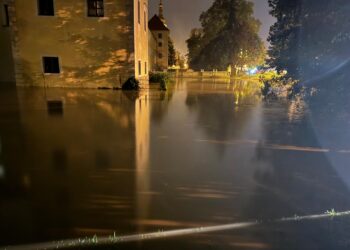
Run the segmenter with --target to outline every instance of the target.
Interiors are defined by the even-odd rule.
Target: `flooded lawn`
[[[27,244],[76,238],[130,235],[181,229],[175,237],[118,244],[114,246],[98,246],[102,249],[334,249],[350,249],[350,216],[334,216],[310,220],[294,216],[321,215],[333,209],[338,212],[350,210],[350,149],[349,122],[340,120],[327,129],[327,119],[322,119],[301,100],[287,101],[261,101],[255,83],[179,80],[165,93],[154,89],[137,94],[106,90],[36,89],[0,90],[0,246]],[[253,221],[253,225],[206,232],[206,227]],[[297,220],[275,221],[287,217]]]

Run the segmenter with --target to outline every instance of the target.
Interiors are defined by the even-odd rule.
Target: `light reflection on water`
[[[136,94],[113,91],[49,89],[46,93],[40,89],[3,90],[0,94],[0,136],[2,143],[0,162],[6,174],[0,181],[0,245],[36,242],[116,233],[121,235],[172,229],[222,224],[307,214],[318,214],[334,208],[338,211],[348,210],[350,206],[347,171],[343,170],[349,161],[349,145],[333,146],[338,137],[322,133],[324,124],[319,125],[303,100],[265,102],[260,100],[256,83],[240,81],[233,82],[183,80],[177,82],[166,92],[151,90]],[[190,238],[123,246],[131,249],[136,248],[163,249],[164,245],[179,249],[201,249],[208,247],[215,249],[287,249],[324,249],[346,249],[349,232],[346,218],[323,222],[303,222],[298,225],[271,226],[267,225],[242,231],[200,235]]]

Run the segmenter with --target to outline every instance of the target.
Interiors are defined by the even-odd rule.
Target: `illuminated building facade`
[[[16,82],[16,86],[67,87],[93,88],[104,87],[119,87],[131,76],[135,76],[142,84],[147,84],[149,67],[148,56],[148,0],[12,0],[0,0],[1,16],[0,39],[5,42],[0,46],[1,65],[0,82]]]
[[[159,8],[159,14],[153,16],[150,20],[148,25],[149,27],[149,55],[150,71],[165,71],[168,69],[169,45],[169,35],[170,31],[166,24],[166,22],[163,13],[163,6],[162,1],[160,1]]]

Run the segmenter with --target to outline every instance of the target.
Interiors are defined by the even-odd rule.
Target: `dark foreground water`
[[[126,243],[98,247],[102,249],[273,249],[350,249],[350,216],[343,216],[310,220],[305,219],[283,222],[273,222],[273,220],[289,217],[324,214],[327,210],[350,211],[350,122],[347,116],[325,117],[316,111],[309,111],[303,100],[285,101],[260,101],[255,83],[239,82],[229,83],[182,80],[173,85],[168,92],[146,91],[138,94],[104,90],[19,89],[15,90],[1,89],[0,96],[0,249],[10,246],[74,238],[116,236],[201,227],[202,233],[182,235],[180,230],[178,237]],[[205,227],[236,223],[257,221],[256,225],[220,231],[205,232]]]

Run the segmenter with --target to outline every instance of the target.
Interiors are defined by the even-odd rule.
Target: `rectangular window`
[[[161,39],[162,39],[162,33],[158,33],[158,38]]]
[[[145,74],[149,73],[148,72],[147,63],[146,61],[144,66],[145,68]]]
[[[162,47],[163,46],[162,42],[159,42],[158,45],[158,47]]]
[[[59,58],[57,57],[43,57],[43,65],[44,73],[48,73],[59,74],[60,72],[59,62]]]
[[[89,17],[104,17],[104,4],[103,0],[87,0],[88,14]]]
[[[163,57],[162,53],[159,53],[158,55],[159,59],[162,59]]]
[[[3,7],[3,27],[9,27],[10,25],[9,13],[8,6],[6,3]]]
[[[141,67],[141,61],[138,61],[138,72],[140,76],[142,73],[142,68],[141,70],[142,65]]]
[[[144,30],[147,31],[147,20],[146,11],[144,11]]]
[[[38,0],[38,15],[43,16],[54,16],[54,0]]]
[[[138,0],[138,7],[137,5],[138,11],[138,21],[139,25],[141,22],[140,18],[141,20],[141,12],[140,14],[141,10],[140,8],[141,8],[140,4],[140,0]]]

